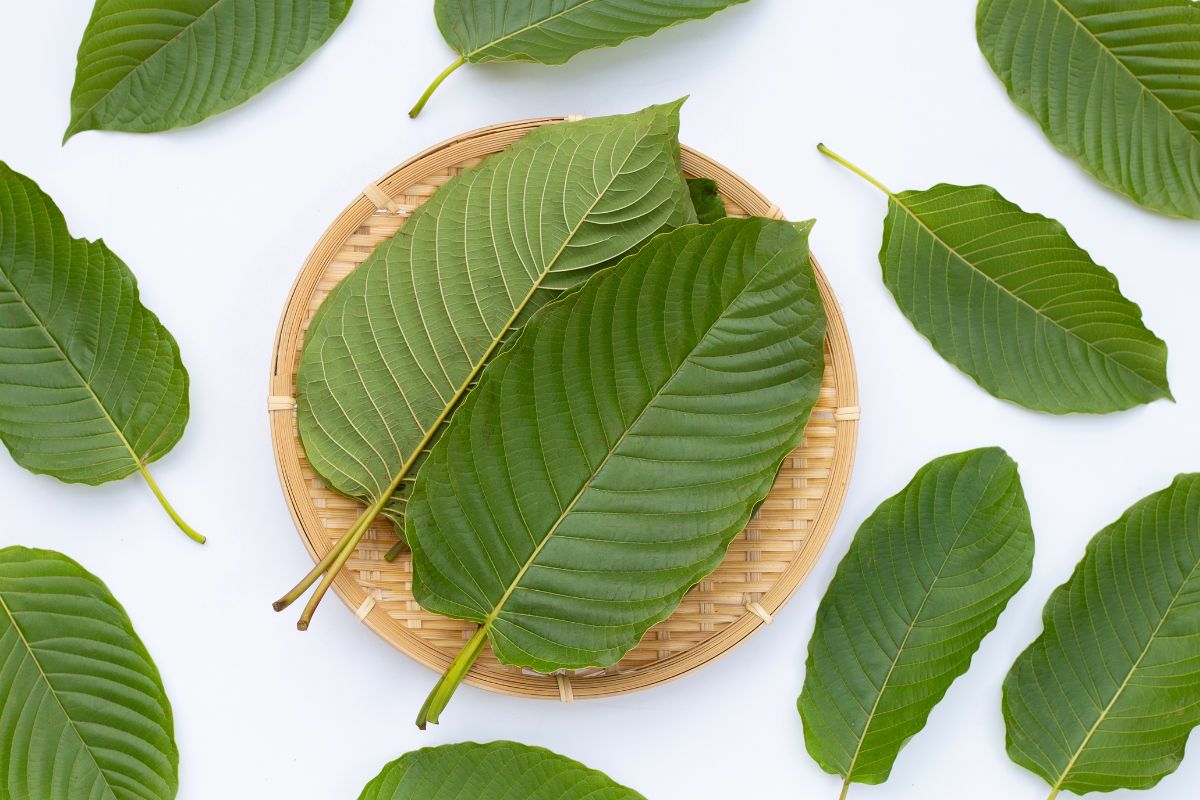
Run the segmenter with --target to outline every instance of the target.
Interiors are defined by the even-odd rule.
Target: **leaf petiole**
[[[487,640],[487,634],[491,623],[480,626],[437,683],[427,698],[420,711],[416,722],[418,729],[425,730],[429,723],[438,724],[440,714],[447,706],[454,693],[478,658]]]
[[[466,63],[465,57],[460,57],[438,75],[429,86],[413,108],[409,111],[409,116],[414,119],[419,115],[433,94],[445,79]]]
[[[206,541],[206,537],[196,531],[181,518],[171,505],[149,472],[144,463],[139,459],[137,463],[138,468],[144,479],[151,490],[169,516],[184,533],[195,542],[203,545]]]
[[[847,799],[851,785],[851,782],[849,776],[847,776],[844,781],[839,797],[839,800],[847,800]]]
[[[854,164],[828,148],[823,144],[818,144],[817,149],[824,155],[867,181],[878,188],[890,197],[895,197],[894,193],[883,184],[872,176]]]

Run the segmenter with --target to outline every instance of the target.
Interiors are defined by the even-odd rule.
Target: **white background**
[[[836,798],[839,783],[810,762],[795,707],[816,605],[859,522],[933,456],[982,445],[1001,444],[1019,461],[1039,541],[1034,573],[974,662],[899,759],[889,784],[852,790],[859,798],[1045,798],[1047,787],[1005,758],[998,689],[1009,664],[1040,630],[1039,611],[1051,589],[1066,579],[1091,535],[1179,472],[1200,469],[1200,224],[1156,217],[1102,187],[1056,150],[1007,97],[976,48],[971,0],[876,1],[760,0],[613,50],[586,53],[564,68],[511,65],[465,68],[448,80],[418,122],[406,118],[408,106],[452,56],[435,29],[431,0],[360,0],[331,42],[296,72],[243,106],[189,130],[152,136],[85,132],[61,148],[78,42],[90,12],[91,0],[0,1],[0,159],[35,179],[61,206],[77,236],[104,237],[141,280],[144,299],[179,339],[192,379],[192,418],[185,438],[156,468],[157,478],[181,512],[211,539],[201,548],[178,534],[137,478],[93,489],[28,474],[0,453],[1,543],[61,549],[104,579],[125,606],[165,677],[176,716],[183,800],[352,799],[385,762],[421,745],[506,738],[548,746],[606,771],[653,800]],[[307,635],[294,630],[295,610],[276,616],[269,603],[310,567],[277,485],[265,406],[273,334],[293,279],[322,231],[365,184],[432,143],[487,124],[545,114],[627,112],[684,95],[683,139],[739,172],[795,218],[818,217],[814,244],[841,301],[854,340],[864,411],[857,465],[845,510],[825,557],[774,624],[719,661],[671,685],[619,698],[564,706],[461,689],[439,727],[422,735],[411,721],[436,676],[376,638],[331,594]],[[1148,326],[1170,343],[1170,376],[1178,400],[1103,418],[1056,418],[1027,412],[994,399],[940,359],[901,315],[879,279],[878,252],[885,206],[882,194],[816,153],[818,141],[829,143],[898,191],[943,182],[991,184],[1025,208],[1059,218],[1144,310]],[[1165,800],[1196,797],[1198,756],[1150,795]]]

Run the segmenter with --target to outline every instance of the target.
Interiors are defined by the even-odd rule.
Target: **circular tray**
[[[771,494],[715,573],[698,584],[669,619],[650,629],[640,644],[614,667],[547,676],[499,664],[488,648],[470,671],[466,683],[503,693],[562,699],[608,696],[652,686],[696,669],[737,645],[775,614],[809,572],[826,543],[841,509],[854,458],[859,410],[851,347],[840,307],[818,265],[816,272],[829,320],[824,381],[801,447],[786,460]],[[294,409],[295,376],[305,332],[316,309],[334,286],[398,230],[412,211],[454,174],[503,149],[537,126],[571,121],[563,116],[494,125],[444,142],[411,159],[365,189],[324,233],[303,267],[283,314],[274,351],[269,403],[275,455],[284,493],[304,544],[315,561],[321,559],[359,516],[362,506],[326,487],[308,464],[297,431]],[[377,520],[333,586],[359,618],[396,648],[439,672],[445,670],[474,630],[474,624],[427,613],[411,595],[411,560],[407,554],[390,563],[383,557],[397,539],[390,523]],[[740,178],[698,152],[684,146],[681,161],[688,176],[714,178],[731,215],[783,218],[780,210]]]

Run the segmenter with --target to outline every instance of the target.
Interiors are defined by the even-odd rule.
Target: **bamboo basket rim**
[[[740,645],[761,626],[770,624],[811,570],[827,544],[844,503],[855,457],[859,416],[857,380],[851,344],[841,308],[815,255],[813,264],[828,319],[827,362],[836,378],[836,402],[831,421],[837,433],[827,487],[802,552],[757,601],[745,603],[745,613],[700,643],[628,674],[598,675],[581,679],[561,674],[549,676],[491,670],[476,664],[465,679],[467,684],[504,694],[570,701],[580,698],[612,696],[663,684],[699,668]],[[315,563],[323,556],[315,540],[324,529],[301,473],[301,447],[295,432],[294,407],[295,364],[318,285],[333,260],[354,233],[379,212],[406,213],[409,209],[391,200],[422,179],[462,163],[503,149],[537,126],[581,120],[573,115],[531,118],[482,127],[437,143],[414,155],[365,188],[334,220],[312,249],[292,287],[277,330],[273,352],[267,404],[275,459],[284,497],[303,544]],[[440,673],[455,656],[417,637],[379,609],[375,600],[348,567],[336,579],[332,588],[356,616],[384,640],[418,662]],[[735,173],[699,152],[682,145],[682,162],[685,173],[716,180],[723,199],[749,214],[782,219],[783,211]]]

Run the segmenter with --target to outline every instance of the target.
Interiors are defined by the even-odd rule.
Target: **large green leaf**
[[[659,230],[695,220],[681,170],[678,138],[679,102],[628,115],[540,127],[503,152],[447,182],[410,218],[396,236],[384,243],[323,302],[308,333],[298,372],[299,430],[310,463],[332,487],[370,507],[355,527],[276,608],[286,607],[324,572],[326,576],[300,619],[301,628],[373,519],[382,513],[401,524],[407,492],[430,445],[492,355],[536,309],[641,244]]]
[[[479,630],[430,696],[418,722],[435,721],[488,638],[499,660],[543,672],[614,664],[654,624],[669,616],[689,589],[720,563],[729,544],[770,489],[783,459],[798,445],[821,383],[825,318],[808,256],[807,228],[780,221],[730,219],[667,233],[533,318],[515,344],[494,360],[422,467],[405,520],[414,559],[413,595],[429,611],[480,623]]]
[[[0,162],[0,436],[16,461],[25,468],[66,481],[95,485],[141,472],[172,518],[193,539],[204,541],[172,511],[145,466],[168,452],[181,437],[188,418],[188,379],[175,340],[152,312],[141,305],[136,279],[125,264],[102,243],[72,238],[59,208],[34,182]]]
[[[500,61],[517,61],[556,65],[563,64],[579,53],[591,49],[616,46],[632,38],[646,37],[662,29],[685,21],[705,18],[723,9],[748,0],[435,0],[435,12],[439,29],[447,42],[460,57],[437,77],[409,114],[415,118],[443,80],[464,64]]]
[[[331,36],[350,10],[351,0],[97,0],[79,49],[76,77],[71,99],[71,120],[63,141],[84,130],[159,131],[195,124],[210,116],[237,106],[300,65]]]
[[[862,525],[822,601],[809,650],[804,687],[798,703],[809,753],[825,771],[844,777],[844,798],[851,784],[885,782],[902,747],[925,726],[930,713],[957,678],[968,670],[972,657],[1010,599],[1031,575],[1034,542],[1030,519],[1016,464],[999,448],[988,448],[939,458],[922,468],[906,488],[882,504]]]
[[[411,752],[391,763],[365,788],[358,800],[644,800],[642,795],[616,783],[606,776],[577,762],[542,748],[502,741],[486,744],[466,743],[427,748]]]
[[[1077,159],[1093,176],[1151,209],[1178,216],[1200,218],[1200,6],[1190,0],[980,0],[976,29],[981,49],[1016,104],[1032,115],[1059,149]]]
[[[944,358],[994,395],[1035,410],[1053,413],[1109,413],[1171,396],[1166,373],[1167,346],[1144,326],[1140,308],[1122,295],[1115,275],[1093,261],[1057,221],[1024,211],[987,186],[962,187],[942,184],[925,191],[894,193],[826,149],[827,154],[867,178],[889,195],[889,207],[880,257],[884,281],[905,315]]]
[[[1004,684],[1003,706],[1010,758],[1052,784],[1051,799],[1063,790],[1075,793],[1151,788],[1180,765],[1190,732],[1200,721],[1200,474],[1180,475],[1169,488],[1141,500],[1093,539],[1070,580],[1053,593],[1043,612],[1044,633],[1018,658]]]
[[[177,792],[178,753],[174,742],[172,712],[157,669],[122,608],[101,581],[72,560],[56,552],[12,547],[0,550],[0,798],[10,800],[171,800]]]

